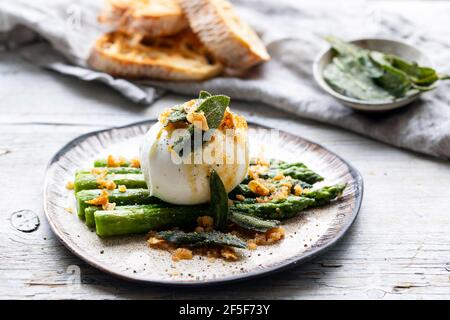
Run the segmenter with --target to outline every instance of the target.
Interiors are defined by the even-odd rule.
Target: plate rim
[[[96,130],[79,135],[62,146],[52,157],[46,167],[44,183],[43,202],[44,213],[52,231],[63,245],[73,254],[91,266],[116,278],[130,282],[138,283],[142,283],[167,287],[203,287],[243,281],[258,278],[283,271],[294,267],[311,260],[317,256],[324,253],[330,249],[344,237],[355,221],[361,208],[364,190],[364,181],[360,172],[349,162],[322,145],[281,129],[280,131],[297,137],[312,145],[316,146],[332,154],[344,163],[349,169],[349,173],[353,178],[359,192],[355,196],[355,206],[350,217],[347,222],[335,236],[326,245],[319,247],[313,249],[300,256],[295,256],[291,259],[287,259],[281,263],[266,269],[256,270],[246,273],[234,275],[219,279],[204,280],[188,282],[189,281],[151,280],[138,277],[140,276],[125,275],[107,268],[96,262],[95,259],[90,259],[88,255],[83,255],[85,250],[73,248],[65,238],[63,232],[58,229],[50,215],[47,209],[47,187],[49,183],[49,168],[74,146],[91,137],[108,131],[124,129],[131,127],[149,124],[158,120],[153,118],[145,120],[131,123],[125,125]],[[253,121],[247,121],[249,125],[254,125],[268,129],[273,129],[272,127]]]

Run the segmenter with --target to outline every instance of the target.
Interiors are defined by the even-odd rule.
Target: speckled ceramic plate
[[[74,193],[65,188],[66,182],[72,180],[76,169],[82,167],[91,167],[94,159],[108,154],[123,155],[127,157],[137,156],[141,137],[155,121],[147,121],[122,127],[88,133],[70,142],[54,156],[49,165],[46,177],[44,195],[44,207],[47,218],[55,234],[69,250],[93,266],[120,278],[156,284],[171,285],[202,285],[228,282],[256,277],[297,265],[310,259],[324,252],[339,240],[349,228],[357,216],[362,201],[363,183],[361,175],[348,163],[340,157],[319,145],[285,132],[272,136],[271,145],[267,145],[270,129],[257,125],[249,124],[250,155],[256,155],[263,150],[266,156],[289,161],[301,161],[325,177],[323,184],[342,183],[348,184],[341,199],[325,207],[306,211],[297,217],[284,222],[287,236],[284,240],[269,246],[260,246],[254,251],[239,249],[240,260],[236,262],[227,262],[219,258],[212,262],[204,257],[194,256],[193,260],[172,261],[170,253],[160,250],[150,249],[146,244],[145,235],[101,239],[86,227],[83,221],[79,220],[76,213],[68,213],[65,208],[74,206]]]

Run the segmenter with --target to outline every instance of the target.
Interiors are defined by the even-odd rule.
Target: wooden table
[[[198,289],[176,289],[140,285],[119,280],[98,271],[72,255],[53,235],[44,217],[42,201],[43,179],[47,163],[55,152],[70,140],[83,133],[156,116],[161,109],[185,98],[169,95],[150,107],[134,105],[101,84],[83,82],[46,71],[23,61],[13,52],[0,52],[0,180],[3,184],[0,188],[0,298],[37,299],[73,298],[77,299],[156,298],[178,299],[195,298],[240,298],[313,299],[348,298],[401,299],[450,298],[450,163],[397,149],[333,127],[299,119],[293,131],[307,138],[320,143],[346,158],[360,170],[365,180],[365,192],[363,204],[359,217],[347,236],[326,254],[300,267],[261,279],[217,287]],[[34,232],[24,233],[17,230],[11,225],[10,216],[19,210],[31,210],[39,216],[42,225]],[[290,115],[262,106],[260,115],[270,117],[269,124],[282,125]],[[234,104],[238,112],[246,112],[247,104]]]

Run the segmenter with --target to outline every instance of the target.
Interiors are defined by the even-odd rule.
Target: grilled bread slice
[[[88,64],[95,69],[118,77],[131,78],[148,78],[166,80],[202,80],[216,76],[223,70],[222,65],[216,61],[193,33],[188,29],[174,36],[155,38],[136,38],[120,32],[107,33],[97,40],[88,60]]]
[[[100,15],[98,20],[102,23],[108,24],[119,31],[130,34],[139,34],[145,37],[155,37],[173,35],[188,27],[188,23],[181,9],[176,0],[107,0],[107,6]]]
[[[222,0],[178,0],[180,5],[186,16],[193,31],[197,34],[199,38],[210,51],[217,58],[225,65],[231,69],[235,69],[239,70],[246,69],[262,62],[271,59],[265,47],[257,35],[251,27],[237,16],[232,5],[228,1]]]

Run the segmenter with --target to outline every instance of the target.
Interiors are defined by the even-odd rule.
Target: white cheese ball
[[[247,125],[244,118],[227,111],[227,115],[233,124],[232,129],[225,129],[215,130],[212,141],[204,143],[202,148],[197,149],[191,154],[180,159],[170,147],[173,143],[174,137],[172,129],[164,127],[160,121],[154,124],[146,134],[141,147],[141,167],[151,195],[169,203],[180,205],[194,205],[208,202],[210,198],[209,173],[213,169],[219,174],[227,192],[235,188],[245,177],[247,173],[249,160],[247,130]]]

